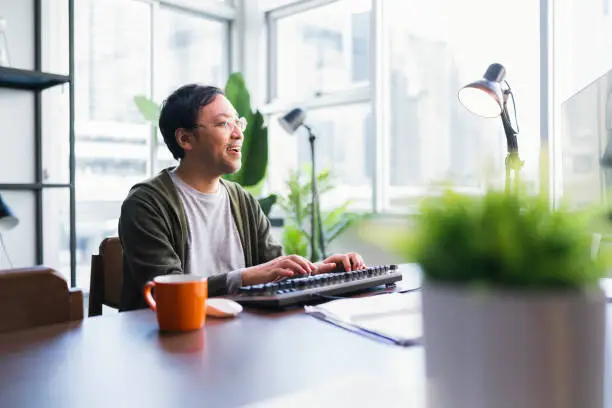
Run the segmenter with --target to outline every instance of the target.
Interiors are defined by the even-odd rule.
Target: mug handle
[[[144,295],[145,299],[149,306],[153,311],[156,311],[156,303],[151,293],[152,288],[154,288],[155,284],[153,281],[149,281],[151,282],[147,282],[144,288]]]

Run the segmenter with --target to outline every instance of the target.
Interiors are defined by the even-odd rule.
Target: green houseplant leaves
[[[445,284],[530,289],[577,288],[595,284],[604,275],[606,259],[591,259],[592,236],[588,226],[588,215],[562,208],[550,209],[548,202],[537,196],[530,196],[524,193],[507,193],[499,191],[489,191],[483,196],[469,196],[447,191],[442,196],[425,199],[421,207],[421,213],[417,218],[415,230],[406,241],[405,250],[410,259],[420,264],[427,279]]]
[[[233,174],[225,175],[224,178],[238,183],[245,187],[252,187],[256,185],[265,177],[268,161],[268,129],[264,123],[264,119],[262,115],[259,111],[253,112],[251,106],[249,90],[246,87],[242,74],[238,73],[232,73],[228,79],[225,92],[228,99],[236,109],[240,117],[246,118],[248,124],[244,134],[244,141],[242,147],[243,164],[241,169],[237,172]]]
[[[311,206],[311,184],[309,176],[305,181],[300,171],[292,171],[286,182],[288,193],[284,196],[280,197],[278,202],[285,213],[285,223],[283,231],[283,246],[286,253],[297,254],[308,258],[314,262],[322,259],[318,240],[315,240],[315,254],[309,254],[312,237],[310,228],[312,215]],[[349,201],[345,201],[344,203],[330,211],[321,213],[324,242],[326,248],[340,235],[356,221],[365,218],[364,214],[352,213],[348,211]],[[320,197],[334,188],[330,171],[325,169],[317,175],[317,185]]]

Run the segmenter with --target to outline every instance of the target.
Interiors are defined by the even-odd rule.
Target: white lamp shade
[[[468,85],[460,90],[458,96],[462,105],[471,112],[482,117],[494,118],[500,116],[502,109],[502,102],[501,89],[495,89],[495,84],[480,84],[479,82]],[[496,88],[500,88],[498,84]]]

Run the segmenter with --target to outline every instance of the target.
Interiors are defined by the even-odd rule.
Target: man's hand
[[[247,268],[242,271],[242,285],[246,286],[276,281],[286,278],[302,275],[309,275],[317,271],[317,267],[310,261],[298,255],[290,255],[288,256],[281,256],[266,263]]]
[[[331,272],[341,267],[345,271],[350,271],[362,269],[367,268],[363,260],[359,254],[352,252],[345,254],[335,254],[330,256],[320,263],[317,264],[317,269],[314,273],[326,273]]]

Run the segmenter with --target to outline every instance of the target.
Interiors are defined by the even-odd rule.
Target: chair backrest
[[[34,267],[0,270],[0,332],[25,329],[44,325],[83,320],[83,292],[78,289],[70,289],[65,279],[58,273],[50,268],[41,266]]]
[[[90,285],[89,304],[89,316],[96,316],[102,314],[102,304],[117,309],[119,308],[123,278],[123,252],[121,243],[118,237],[111,237],[103,239],[99,247],[99,254],[92,255]]]

